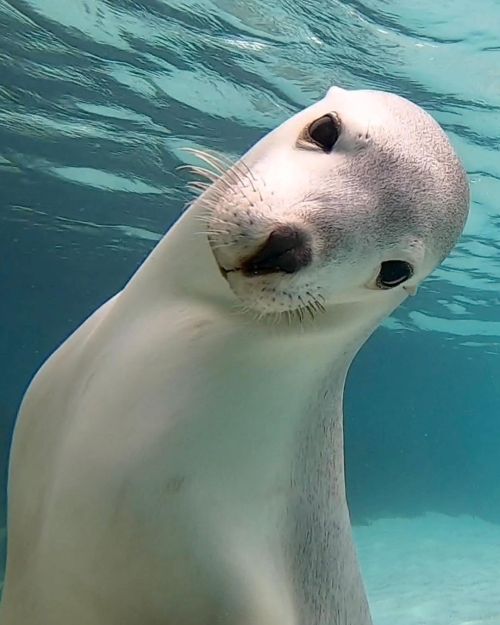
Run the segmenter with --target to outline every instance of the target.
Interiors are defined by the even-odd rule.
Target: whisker
[[[254,174],[248,165],[244,160],[242,157],[240,160],[235,163],[236,168],[237,167],[242,167],[242,165],[245,169],[246,174],[253,180],[256,181],[255,175]]]
[[[222,224],[226,226],[230,226],[230,222],[227,221],[218,217],[211,215],[199,215],[195,218],[199,221],[203,223],[209,224],[218,223]]]
[[[189,165],[184,165],[177,167],[177,170],[187,170],[194,174],[196,174],[206,178],[213,183],[219,180],[219,176],[215,173],[205,168],[199,166]]]
[[[187,187],[192,190],[199,191],[203,192],[207,190],[211,185],[208,183],[200,181],[191,181],[187,183]]]
[[[234,179],[243,187],[245,186],[245,181],[240,171],[238,171],[237,164],[236,164],[227,170],[226,174],[232,174],[234,175]]]
[[[232,168],[236,162],[224,154],[215,154],[207,150],[203,150],[195,148],[188,148],[181,148],[181,150],[193,154],[199,158],[208,162],[218,169],[221,173],[225,173],[226,170]]]
[[[222,198],[224,195],[224,190],[231,192],[234,190],[232,185],[239,184],[238,180],[232,179],[228,176],[227,170],[224,175],[218,178],[214,187],[214,193],[218,193]],[[222,185],[224,189],[219,189],[217,185]]]
[[[183,151],[193,154],[197,157],[213,167],[217,171],[221,174],[224,174],[226,169],[220,161],[216,156],[205,151],[193,148],[183,148]]]
[[[230,242],[228,243],[223,243],[215,245],[211,244],[211,248],[212,250],[216,250],[234,246],[234,242]]]
[[[203,234],[207,236],[218,235],[226,235],[230,234],[226,231],[218,230],[214,230],[206,231],[208,230],[204,230],[194,233],[197,234]]]
[[[244,166],[249,180],[253,190],[256,193],[258,193],[260,201],[263,201],[263,198],[260,189],[256,188],[254,182],[257,182],[255,176],[246,162],[242,159],[236,163],[235,167],[240,167]]]
[[[232,176],[234,181],[244,185],[244,181],[239,174],[237,167],[240,161],[236,163],[231,163],[229,160],[226,166],[219,158],[212,154],[199,150],[187,148],[188,150],[202,160],[216,169],[221,175]]]
[[[235,162],[235,161],[225,154],[217,154],[217,155],[213,157],[216,158],[219,162],[221,166],[225,168],[229,168],[233,166]]]
[[[326,313],[326,308],[322,303],[317,300],[315,300],[315,302],[318,308],[322,313]]]
[[[311,315],[312,319],[314,319],[314,316],[309,308],[309,302],[306,303],[301,296],[298,296],[298,299],[301,304],[301,306],[303,313],[306,311]]]
[[[326,312],[326,309],[324,305],[320,303],[318,299],[308,291],[306,294],[310,299],[310,303],[314,308],[317,312]]]

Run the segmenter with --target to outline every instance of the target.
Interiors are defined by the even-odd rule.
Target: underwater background
[[[181,147],[201,147],[234,159],[291,114],[322,97],[330,85],[389,90],[416,101],[442,124],[469,172],[473,204],[465,233],[451,256],[372,337],[351,368],[345,402],[348,491],[351,513],[376,625],[500,625],[500,3],[494,0],[418,0],[108,0],[0,0],[0,528],[5,525],[7,458],[16,411],[29,380],[45,359],[95,308],[120,289],[192,197],[185,187],[191,176],[177,167],[188,161]]]

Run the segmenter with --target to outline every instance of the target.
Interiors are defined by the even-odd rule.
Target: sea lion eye
[[[411,265],[405,261],[395,260],[382,262],[379,274],[376,283],[379,288],[384,289],[391,289],[407,281],[413,274],[413,269]]]
[[[313,121],[306,129],[306,134],[310,141],[317,145],[324,151],[328,153],[332,150],[340,134],[340,121],[335,114],[327,114]]]

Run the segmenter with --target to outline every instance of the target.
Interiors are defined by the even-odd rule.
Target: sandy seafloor
[[[500,526],[470,517],[453,517],[437,514],[410,519],[396,518],[378,520],[370,525],[355,527],[356,541],[375,625],[500,625]]]

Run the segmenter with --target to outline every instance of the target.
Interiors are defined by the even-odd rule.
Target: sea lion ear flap
[[[418,288],[418,286],[416,285],[411,285],[409,286],[403,286],[402,288],[411,296],[415,296],[417,292]]]
[[[338,86],[331,86],[328,90],[325,95],[325,99],[327,99],[331,97],[335,97],[339,92],[343,92],[345,90]]]

